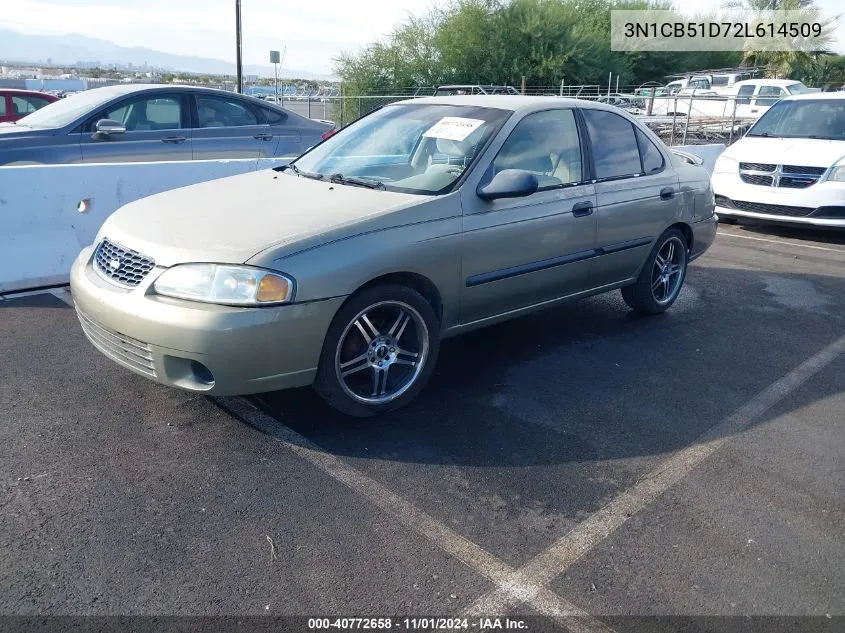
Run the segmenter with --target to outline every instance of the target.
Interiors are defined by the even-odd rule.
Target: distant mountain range
[[[0,61],[47,64],[49,59],[53,64],[70,65],[79,62],[98,62],[102,64],[116,64],[124,66],[131,63],[135,67],[149,66],[166,70],[213,74],[236,74],[235,64],[224,60],[173,54],[142,47],[124,47],[109,41],[74,34],[58,36],[33,35],[0,28]],[[280,68],[280,77],[319,80],[332,79],[329,75],[285,68]],[[244,74],[273,77],[274,70],[272,66],[247,64],[244,68]]]

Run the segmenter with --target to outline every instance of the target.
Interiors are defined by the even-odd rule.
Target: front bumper
[[[154,295],[149,288],[164,269],[155,267],[136,288],[126,289],[111,284],[95,272],[92,266],[93,246],[80,253],[71,270],[70,281],[73,298],[84,332],[94,346],[112,360],[136,373],[166,385],[213,395],[240,395],[308,385],[313,381],[326,332],[344,297],[306,303],[256,308],[241,308],[185,301]]]
[[[743,182],[737,174],[719,174],[713,173],[712,184],[716,197],[716,211],[719,216],[782,224],[801,225],[812,227],[845,228],[845,183],[824,181],[813,184],[809,187],[797,189],[756,185]]]

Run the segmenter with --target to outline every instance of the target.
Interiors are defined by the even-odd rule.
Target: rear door
[[[749,118],[757,115],[752,114],[752,100],[754,92],[757,86],[753,84],[751,85],[744,85],[739,88],[736,98],[736,118]]]
[[[678,211],[679,181],[669,162],[657,145],[660,141],[643,132],[628,119],[610,111],[586,108],[582,110],[591,146],[596,178],[597,212],[597,256],[594,260],[590,273],[589,286],[596,288],[616,283],[634,277],[651,249],[654,241],[672,222]]]
[[[779,100],[788,95],[782,87],[778,86],[763,85],[760,86],[753,106],[751,110],[751,114],[756,117],[760,116]]]
[[[81,129],[81,143],[83,162],[92,163],[166,161],[191,160],[191,135],[189,110],[187,96],[178,91],[164,91],[131,96],[110,104],[88,119]],[[96,133],[96,122],[102,119],[109,119],[122,122],[126,128],[126,133],[105,136]]]
[[[205,160],[227,158],[257,158],[269,155],[273,150],[274,138],[266,122],[266,115],[262,112],[263,108],[237,96],[198,93],[193,96],[196,109],[196,125],[193,135],[193,160]]]
[[[301,117],[291,114],[280,108],[260,107],[262,120],[267,124],[267,133],[272,136],[270,141],[262,143],[260,150],[260,158],[293,158],[297,157],[307,149],[321,140],[320,136],[310,127],[304,127],[309,123]]]

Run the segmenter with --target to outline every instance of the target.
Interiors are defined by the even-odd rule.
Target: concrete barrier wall
[[[70,266],[82,248],[92,243],[98,230],[109,215],[128,202],[163,191],[222,177],[286,164],[290,159],[241,159],[231,160],[106,164],[0,167],[0,293],[58,284],[67,283]]]
[[[128,202],[163,191],[222,177],[286,164],[290,159],[245,159],[229,160],[108,164],[0,167],[0,293],[67,283],[71,265],[82,248],[92,243],[96,233],[109,215]],[[711,172],[716,158],[725,145],[702,145],[676,148],[703,158],[705,167]]]

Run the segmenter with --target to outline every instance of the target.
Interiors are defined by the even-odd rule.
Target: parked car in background
[[[688,263],[709,248],[717,229],[708,171],[673,154],[649,129],[619,109],[593,102],[558,98],[499,95],[430,97],[389,104],[344,128],[288,166],[205,183],[144,198],[121,208],[106,221],[92,246],[84,249],[71,269],[71,288],[82,328],[94,346],[118,364],[159,383],[207,394],[244,394],[312,384],[328,404],[349,415],[368,416],[401,407],[417,395],[433,371],[441,339],[579,297],[621,288],[624,301],[633,309],[650,315],[668,310],[680,293]]]
[[[119,85],[89,90],[57,101],[19,120],[16,125],[0,126],[0,165],[202,160],[206,159],[295,157],[320,142],[331,129],[327,125],[254,98],[215,89],[167,85]]]
[[[741,219],[821,227],[845,228],[845,93],[835,93],[813,93],[783,98],[775,104],[754,124],[743,138],[726,149],[716,161],[712,178],[719,218]]]
[[[49,104],[58,100],[56,96],[42,92],[14,89],[6,89],[0,88],[0,123],[7,122],[14,122],[31,113],[44,107]]]

